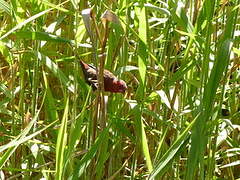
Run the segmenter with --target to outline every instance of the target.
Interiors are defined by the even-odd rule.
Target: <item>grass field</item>
[[[49,0],[0,0],[0,155],[0,179],[65,179],[102,180],[140,179],[161,180],[169,179],[202,180],[231,180],[240,179],[240,19],[239,12],[240,0],[148,0],[102,0],[69,0],[63,1]],[[120,79],[124,80],[128,86],[126,94],[103,92],[103,68],[108,69]],[[100,88],[95,92],[85,82],[79,60],[98,66]]]

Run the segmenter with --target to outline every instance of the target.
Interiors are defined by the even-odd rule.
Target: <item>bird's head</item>
[[[113,80],[114,88],[114,92],[125,93],[125,92],[127,88],[127,87],[126,83],[122,80],[115,80],[114,82]]]

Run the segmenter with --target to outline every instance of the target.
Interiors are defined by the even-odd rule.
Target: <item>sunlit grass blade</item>
[[[32,128],[32,127],[36,122],[38,118],[40,111],[39,109],[37,112],[26,128],[13,140],[9,143],[0,147],[0,152],[1,152],[8,148],[9,147],[11,147],[15,145],[17,141],[18,141],[23,138],[29,133]],[[43,102],[44,102],[45,96],[44,94]]]
[[[74,166],[74,157],[73,159],[74,151],[75,149],[77,144],[80,140],[82,135],[86,128],[84,127],[83,129],[83,120],[86,114],[86,109],[89,99],[91,91],[92,92],[90,89],[86,98],[85,102],[80,114],[77,116],[75,121],[70,124],[72,124],[70,129],[69,138],[68,149],[67,147],[65,156],[66,161],[64,163],[64,172],[69,175],[69,173],[72,174],[71,170],[75,168],[71,167],[72,166]],[[72,168],[67,168],[70,167]]]
[[[10,92],[4,84],[0,84],[0,91],[2,91],[8,98],[12,98],[12,97],[11,90]]]
[[[46,91],[46,99],[44,104],[49,118],[49,121],[54,121],[58,119],[59,118],[58,115],[57,108],[54,102],[55,102],[55,100],[52,93],[47,80],[46,74],[43,70],[43,75]]]
[[[11,7],[6,1],[2,0],[0,0],[0,9],[1,9],[7,13],[9,14],[7,15],[11,15]]]
[[[188,141],[190,136],[189,132],[194,124],[197,118],[195,118],[187,127],[178,137],[171,147],[168,150],[159,160],[157,159],[156,158],[157,163],[149,177],[150,180],[155,178],[157,175],[161,177],[166,171],[170,166],[173,160],[178,156],[182,155],[180,153],[186,145],[187,141]]]
[[[206,130],[206,122],[210,120],[214,102],[215,102],[215,98],[217,89],[219,86],[220,80],[224,71],[228,64],[229,60],[230,52],[232,43],[230,39],[226,39],[225,40],[220,46],[217,53],[217,57],[212,70],[210,76],[209,80],[204,90],[203,100],[201,105],[203,109],[200,116],[199,117],[196,121],[196,124],[192,131],[191,145],[188,162],[187,168],[188,168],[186,176],[186,179],[193,179],[197,168],[197,164],[201,161],[203,160],[203,153],[206,146],[207,137],[204,135]],[[229,38],[230,38],[231,34],[229,34]]]
[[[56,63],[55,63],[48,57],[44,55],[39,52],[34,52],[35,54],[42,62],[43,63],[48,67],[51,72],[52,70],[52,72],[65,86],[67,88],[72,92],[74,92],[74,87],[73,85],[70,81],[65,75],[59,68]]]
[[[168,3],[170,4],[171,14],[175,21],[176,22],[183,28],[184,28],[185,31],[190,33],[193,32],[193,26],[190,20],[188,15],[186,13],[183,2],[181,1],[175,2],[172,0]]]
[[[74,173],[73,174],[69,179],[79,179],[82,175],[84,172],[84,171],[89,165],[92,159],[95,157],[96,153],[100,148],[103,142],[105,141],[106,135],[108,133],[109,129],[109,127],[106,127],[99,135],[95,142],[91,147],[88,152],[84,155],[80,161],[76,163],[76,165],[74,169]]]
[[[17,137],[7,144],[2,146],[0,146],[0,152],[1,152],[7,149],[7,151],[0,159],[0,168],[4,167],[3,166],[13,153],[14,153],[18,146],[28,140],[37,135],[43,131],[38,131],[38,132],[31,135],[27,137],[28,132],[29,133],[33,126],[36,122],[39,117],[39,114],[42,107],[42,104],[40,108],[37,112],[33,118],[27,126]],[[43,101],[44,103],[45,96],[43,97]],[[42,129],[45,130],[45,128]]]
[[[146,163],[148,168],[148,170],[150,173],[153,169],[151,158],[149,149],[148,145],[147,138],[144,125],[142,118],[141,120],[141,137],[142,147],[143,153],[146,159]]]
[[[147,45],[147,27],[146,10],[144,6],[142,7],[136,7],[136,12],[138,15],[138,17],[141,22],[139,25],[139,36],[140,40],[139,43],[139,47],[138,51],[139,53],[138,58],[138,62],[139,72],[141,80],[142,88],[144,88],[145,84],[146,68],[147,64],[146,63],[146,59],[148,55],[147,50],[146,43]]]
[[[69,98],[67,98],[66,101],[66,105],[65,107],[63,116],[60,128],[58,134],[57,142],[56,147],[56,179],[62,179],[63,177],[64,164],[66,160],[64,155],[66,151],[67,137],[67,122],[69,114]]]
[[[7,152],[2,155],[0,159],[0,168],[2,168],[6,162],[14,152],[19,146],[20,145],[30,140],[36,136],[41,134],[44,131],[54,125],[57,121],[55,121],[53,122],[41,129],[27,136],[22,136],[25,135],[26,131],[23,131],[23,133],[19,135],[22,137],[19,137],[19,136],[9,143],[0,147],[0,153],[5,150],[7,149]]]
[[[19,31],[15,33],[13,34],[15,34],[17,38],[36,40],[47,41],[58,43],[71,43],[71,40],[70,40],[63,38],[60,37],[53,34],[51,34],[46,32],[42,32],[26,31]]]
[[[33,16],[18,24],[13,28],[2,36],[1,35],[0,40],[4,39],[5,38],[11,34],[12,33],[21,28],[25,25],[40,17],[41,16],[45,15],[47,13],[53,9],[54,8],[49,8],[51,9],[48,9],[37,14]]]
[[[109,146],[108,148],[109,142],[109,132],[107,132],[105,136],[105,140],[103,141],[99,150],[96,166],[96,180],[100,180],[103,179],[105,170],[105,164],[111,154],[110,153],[108,150]]]
[[[147,60],[148,55],[147,48],[146,43],[147,45],[148,38],[147,34],[148,30],[147,20],[146,13],[146,8],[142,3],[140,6],[135,8],[136,14],[138,15],[139,21],[142,21],[139,25],[139,37],[138,60],[138,64],[140,79],[140,85],[138,88],[137,93],[137,97],[140,101],[145,99],[146,81]],[[138,105],[140,106],[137,106],[138,110],[136,110],[136,122],[135,120],[136,126],[136,131],[138,138],[139,139],[141,143],[141,147],[143,154],[143,155],[146,159],[146,164],[149,172],[153,171],[152,170],[152,163],[149,151],[145,130],[142,117],[142,105]]]
[[[138,143],[139,140],[140,144],[137,145],[138,148],[142,148],[140,149],[144,156],[146,160],[146,163],[149,173],[152,171],[153,167],[152,168],[152,163],[149,151],[149,147],[148,146],[146,134],[144,124],[143,122],[142,111],[139,106],[140,105],[137,105],[134,110],[135,118],[135,122],[137,138],[136,138]]]

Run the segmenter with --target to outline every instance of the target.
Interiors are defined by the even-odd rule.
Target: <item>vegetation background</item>
[[[239,0],[132,0],[81,0],[69,0],[63,1],[49,0],[0,0],[0,135],[0,179],[187,179],[224,179],[228,180],[240,178],[240,71]],[[128,89],[125,94],[94,92],[84,81],[79,62],[80,59],[86,62],[105,67],[127,83]]]

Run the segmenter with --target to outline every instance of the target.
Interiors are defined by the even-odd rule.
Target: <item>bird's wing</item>
[[[80,65],[81,64],[85,79],[85,80],[94,90],[97,89],[98,86],[97,81],[96,70],[95,66],[85,63],[82,61],[80,61]]]
[[[96,70],[91,68],[89,68],[86,72],[85,76],[87,83],[93,87],[93,89],[97,89],[98,87],[97,78],[96,74]]]
[[[113,75],[115,74],[113,74],[109,71],[108,70],[104,70],[104,78],[110,79],[113,80],[118,79]]]
[[[90,64],[87,64],[82,61],[80,61],[82,67],[86,82],[95,90],[99,87],[98,86],[96,67]],[[108,87],[114,86],[113,82],[117,80],[116,76],[109,71],[108,70],[104,70],[104,85],[105,89],[108,89]]]
[[[88,64],[89,67],[95,70],[96,70],[96,67],[94,65],[90,64]]]

